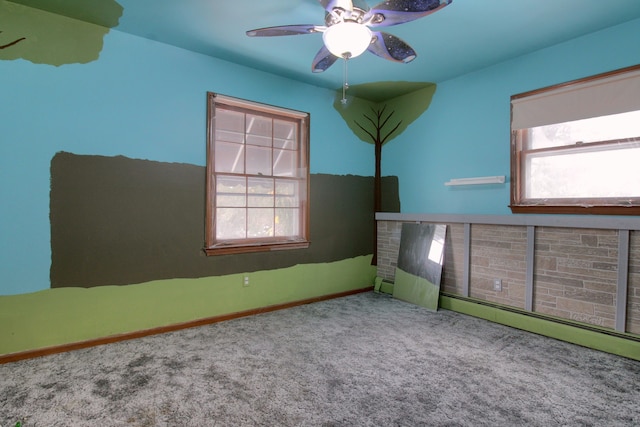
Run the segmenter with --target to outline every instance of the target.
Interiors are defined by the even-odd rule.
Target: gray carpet
[[[21,420],[24,426],[317,426],[590,426],[640,426],[640,362],[575,346],[448,311],[431,312],[380,294],[367,293],[202,327],[9,364],[0,365],[0,425],[8,427]]]

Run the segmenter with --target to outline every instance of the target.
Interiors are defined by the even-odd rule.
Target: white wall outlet
[[[243,279],[243,285],[244,287],[248,287],[250,283],[249,278],[249,276],[244,276]]]
[[[502,291],[502,280],[500,279],[494,279],[493,282],[493,290],[498,292]]]

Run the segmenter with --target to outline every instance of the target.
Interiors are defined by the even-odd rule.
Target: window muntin
[[[250,252],[274,249],[308,247],[308,114],[216,95],[209,93],[209,137],[207,199],[207,233],[205,247],[207,254]]]
[[[559,213],[640,214],[640,156],[640,102],[629,96],[629,92],[640,94],[640,66],[532,93],[530,100],[527,94],[512,96],[512,151],[511,208],[514,213]],[[558,119],[572,118],[595,114],[600,115],[557,123]],[[603,102],[583,107],[584,101],[596,102],[596,94]],[[584,90],[586,94],[581,98],[580,90]],[[602,114],[607,111],[615,111],[611,114]],[[623,100],[616,104],[618,98]]]

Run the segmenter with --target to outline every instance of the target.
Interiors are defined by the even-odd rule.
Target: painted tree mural
[[[102,50],[104,37],[112,27],[117,26],[124,9],[114,0],[85,0],[81,1],[71,0],[14,0],[10,1],[0,1],[0,60],[11,60],[22,59],[38,64],[47,64],[57,66],[76,63],[87,63],[97,60]]]
[[[350,87],[347,102],[342,102],[342,90],[337,92],[334,108],[339,112],[349,127],[359,139],[374,145],[375,155],[374,200],[374,213],[382,210],[382,178],[381,173],[382,147],[387,143],[398,136],[429,107],[436,88],[436,84],[430,83],[402,82],[380,82]],[[373,239],[374,249],[372,264],[377,266],[377,226],[374,221]]]
[[[0,44],[0,49],[4,49],[12,46],[26,39],[25,37],[21,37],[11,42],[4,44]],[[1,34],[3,32],[1,31],[0,31]]]

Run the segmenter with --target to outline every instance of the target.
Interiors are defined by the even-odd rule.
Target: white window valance
[[[511,96],[512,130],[525,129],[540,126],[633,111],[640,110],[640,66],[633,66],[625,69],[603,74],[526,93]]]

